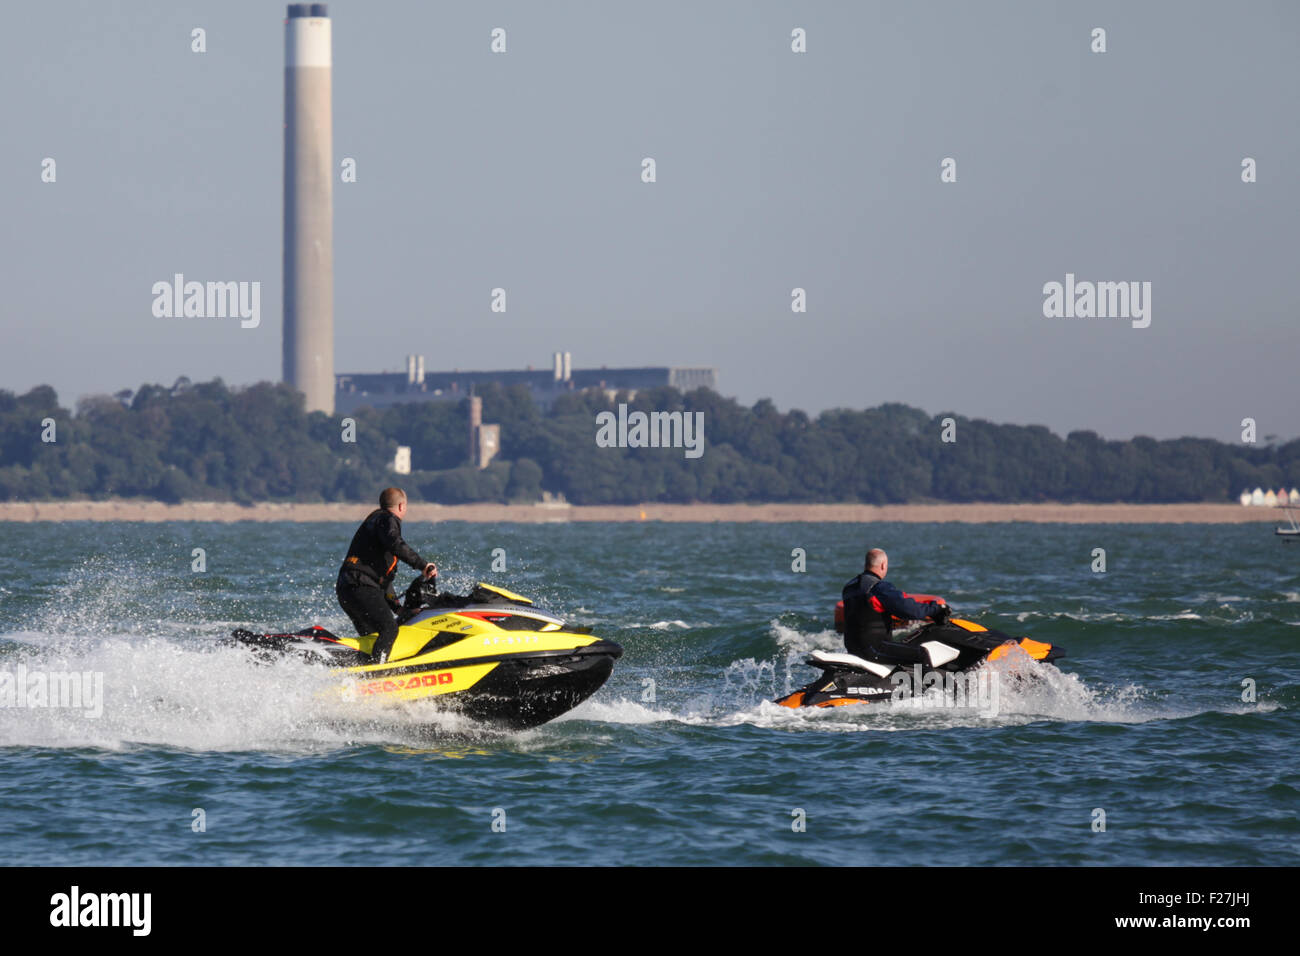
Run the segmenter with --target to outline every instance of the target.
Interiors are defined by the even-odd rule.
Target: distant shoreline
[[[440,505],[411,501],[408,523],[458,521],[479,523],[628,522],[824,522],[847,523],[892,522],[1013,522],[1090,524],[1103,523],[1276,523],[1284,518],[1280,508],[1244,507],[1236,503],[1120,504],[991,503],[919,504],[877,506],[853,504],[660,504],[599,506],[499,504]],[[356,522],[375,506],[369,503],[258,503],[249,507],[227,502],[186,502],[179,504],[125,500],[97,501],[0,502],[0,522],[71,521],[114,521],[147,522],[188,521],[233,522],[239,521]]]

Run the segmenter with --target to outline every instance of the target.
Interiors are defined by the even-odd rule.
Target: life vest
[[[883,579],[865,571],[844,586],[842,593],[844,605],[844,631],[846,648],[849,653],[865,657],[870,656],[872,649],[890,638],[892,619],[873,592]]]

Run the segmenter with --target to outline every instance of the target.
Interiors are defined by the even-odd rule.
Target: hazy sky
[[[334,28],[334,162],[355,158],[358,182],[335,185],[336,372],[395,370],[420,351],[431,369],[548,366],[553,350],[571,350],[575,365],[716,365],[724,394],[813,411],[894,401],[1000,421],[1097,430],[1107,437],[1202,435],[1236,441],[1243,416],[1258,419],[1260,434],[1300,434],[1300,124],[1300,3],[790,2],[344,2],[329,3]],[[240,383],[280,378],[284,2],[11,3],[0,38],[3,303],[0,387],[21,391],[48,382],[63,399],[186,376]],[[262,321],[154,318],[152,284],[180,272],[188,279],[261,281]],[[1082,280],[1151,282],[1151,326],[1135,330],[1127,320],[1045,318],[1043,286],[1070,273]],[[507,30],[507,54],[489,52],[492,28]],[[791,313],[792,288],[807,289],[808,313]],[[490,312],[490,291],[507,289],[508,312]],[[793,28],[806,29],[808,53],[790,52]],[[1107,53],[1090,52],[1092,28],[1105,28]],[[943,158],[956,159],[956,183],[939,182]],[[207,53],[190,52],[193,28],[206,29]],[[655,158],[658,182],[641,182],[642,158]],[[1256,160],[1258,182],[1242,183],[1242,158]],[[56,160],[56,182],[41,182],[43,158]]]

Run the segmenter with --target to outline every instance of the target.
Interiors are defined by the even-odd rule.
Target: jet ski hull
[[[439,709],[460,714],[479,723],[507,730],[521,730],[539,726],[573,709],[595,693],[609,677],[622,648],[613,642],[603,641],[587,647],[532,654],[466,660],[450,664],[444,662],[352,668],[343,673],[354,676],[354,682],[343,687],[342,694],[349,699],[434,702]]]
[[[404,614],[388,661],[375,663],[370,653],[377,636],[341,637],[321,627],[310,627],[291,634],[259,634],[239,629],[232,636],[235,643],[252,649],[259,660],[272,661],[288,657],[329,666],[340,679],[331,692],[356,710],[357,719],[373,721],[389,715],[389,706],[415,705],[413,713],[426,707],[453,712],[494,728],[517,730],[538,726],[576,707],[604,685],[623,649],[619,645],[572,627],[518,595],[481,583],[470,596],[441,595],[433,605]]]

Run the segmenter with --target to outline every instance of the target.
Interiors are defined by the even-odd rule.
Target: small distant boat
[[[1275,530],[1275,534],[1288,541],[1295,540],[1300,540],[1300,524],[1297,520],[1296,508],[1300,506],[1294,504],[1278,505],[1285,513],[1289,524],[1279,525]]]

